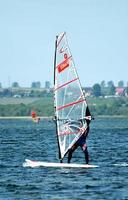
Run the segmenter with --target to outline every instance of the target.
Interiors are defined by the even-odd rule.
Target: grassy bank
[[[30,116],[32,110],[35,110],[39,116],[46,117],[53,116],[54,114],[54,107],[53,98],[49,97],[44,97],[46,98],[0,98],[0,116],[3,117],[7,117],[11,116],[16,117],[23,117]],[[91,113],[95,116],[106,116],[104,117],[111,116],[124,116],[128,117],[128,98],[124,97],[116,98],[95,98],[89,97],[91,98],[87,98],[87,100]]]

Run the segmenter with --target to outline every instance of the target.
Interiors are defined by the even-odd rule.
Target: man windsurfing
[[[35,123],[39,123],[40,119],[37,115],[35,111],[31,111],[31,115],[32,119]]]

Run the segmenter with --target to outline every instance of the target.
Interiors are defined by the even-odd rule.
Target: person
[[[31,114],[32,118],[35,123],[39,123],[40,121],[40,117],[37,117],[37,115],[35,111],[32,111]]]
[[[87,165],[89,162],[89,155],[87,146],[86,141],[87,135],[88,137],[89,130],[89,126],[90,120],[86,120],[87,124],[87,128],[82,135],[74,145],[69,149],[68,156],[68,163],[70,163],[70,160],[71,162],[73,152],[80,146],[84,154],[85,158],[85,161]]]

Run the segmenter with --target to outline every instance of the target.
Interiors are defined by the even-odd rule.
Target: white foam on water
[[[114,166],[127,167],[128,167],[128,163],[124,163],[126,162],[122,163],[117,163],[113,164]]]

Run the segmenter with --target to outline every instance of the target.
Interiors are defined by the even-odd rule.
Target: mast
[[[56,134],[58,147],[59,155],[60,162],[62,162],[61,157],[60,147],[59,143],[58,132],[57,127],[57,123],[56,108],[56,104],[55,100],[56,102],[55,91],[54,94],[54,110],[55,116],[54,117],[56,128]],[[56,36],[55,47],[54,62],[54,88],[55,90],[55,86],[56,72],[56,59],[57,45],[58,36]]]

